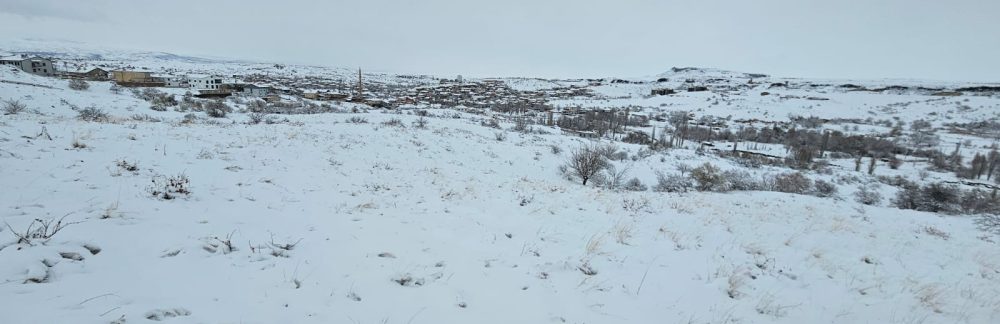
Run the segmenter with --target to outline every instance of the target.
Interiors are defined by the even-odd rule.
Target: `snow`
[[[977,229],[971,218],[861,205],[851,199],[852,186],[842,186],[839,199],[769,192],[695,193],[621,192],[579,185],[558,173],[570,150],[588,142],[538,125],[549,134],[509,133],[505,141],[496,141],[497,130],[480,126],[480,115],[431,108],[428,129],[414,128],[415,115],[376,110],[351,114],[287,115],[288,123],[249,125],[245,114],[233,113],[228,118],[182,123],[184,113],[152,111],[143,100],[109,91],[110,83],[93,81],[88,91],[70,91],[64,81],[2,70],[0,81],[0,99],[17,99],[28,105],[29,112],[0,116],[0,221],[0,315],[5,323],[107,323],[122,319],[132,324],[159,321],[183,323],[909,323],[992,323],[1000,321],[1000,253],[994,240]],[[995,116],[996,98],[971,96],[972,111],[940,112],[954,101],[911,95],[824,93],[832,99],[818,103],[753,95],[733,96],[735,106],[710,104],[719,95],[706,92],[647,98],[641,85],[605,85],[594,90],[611,98],[604,104],[691,110],[718,116],[786,118],[789,114],[852,118],[887,118],[920,119],[932,112],[964,121]],[[677,165],[710,162],[730,170],[740,165],[688,149],[677,149],[633,161],[616,162],[648,185],[655,184],[655,171],[673,172]],[[48,240],[19,245],[13,232],[23,231],[34,220],[63,218],[71,224]],[[158,182],[180,174],[190,180],[190,194],[166,201],[152,196]],[[245,68],[244,63],[221,62],[178,67],[227,75]],[[98,107],[114,117],[110,123],[77,121],[73,108]],[[552,82],[522,79],[517,87],[540,90]],[[918,168],[905,166],[883,174],[914,174]],[[757,176],[785,171],[766,167],[750,171]],[[147,114],[163,121],[133,121],[133,114]],[[619,147],[635,155],[641,146],[618,143]],[[576,99],[563,104],[598,105],[602,102]],[[885,108],[897,102],[911,102],[904,110]],[[405,128],[381,124],[392,119],[400,119]],[[134,172],[117,166],[120,161],[138,166]],[[365,117],[370,123],[348,123],[350,117]],[[803,89],[780,94],[816,94]],[[766,153],[781,149],[761,145]]]

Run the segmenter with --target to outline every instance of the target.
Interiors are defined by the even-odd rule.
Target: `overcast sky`
[[[408,1],[372,0],[359,1],[257,0],[0,0],[0,26],[4,37],[62,39],[116,47],[277,62],[336,66],[406,73],[477,76],[592,77],[653,75],[675,66],[710,67],[791,77],[867,78],[909,78],[1000,82],[1000,0],[757,0],[702,1],[634,0],[600,1],[569,0],[499,1],[447,0]]]

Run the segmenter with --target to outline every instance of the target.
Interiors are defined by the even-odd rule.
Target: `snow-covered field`
[[[842,186],[839,197],[825,198],[773,192],[677,193],[607,190],[568,180],[559,171],[572,150],[589,142],[540,125],[545,134],[525,134],[480,126],[483,116],[431,108],[427,128],[416,127],[413,112],[380,111],[281,116],[279,123],[250,125],[246,114],[184,120],[184,113],[151,111],[148,103],[127,93],[111,94],[108,83],[93,83],[85,92],[67,89],[65,81],[1,70],[0,81],[0,99],[20,100],[29,110],[0,118],[0,277],[0,323],[496,323],[1000,323],[1000,253],[994,237],[977,229],[971,217],[949,216],[858,204],[850,196],[855,187]],[[649,89],[617,90],[597,90],[630,98],[612,103],[660,107],[667,104],[720,116],[784,118],[790,114],[863,119],[894,101],[914,101],[913,110],[884,112],[878,118],[920,119],[940,107],[917,98],[840,93],[802,112],[804,103],[756,95],[739,98],[736,106],[709,105],[704,92],[643,99]],[[739,167],[721,158],[696,154],[693,149],[675,149],[616,163],[650,187],[657,172],[710,161],[725,168]],[[38,227],[37,220],[68,223],[50,238],[19,242],[17,235]],[[974,97],[970,105],[984,108],[952,113],[951,119],[995,116],[996,98]],[[97,107],[111,115],[110,122],[81,122],[72,108]],[[520,78],[517,88],[538,89],[552,83]],[[641,146],[618,143],[620,148],[636,156]],[[764,167],[754,174],[781,172]],[[824,109],[828,104],[851,109]]]

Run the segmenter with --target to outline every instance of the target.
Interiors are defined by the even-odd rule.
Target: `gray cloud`
[[[26,37],[48,37],[142,49],[296,63],[317,64],[413,73],[478,76],[511,75],[583,77],[596,76],[638,76],[658,73],[674,66],[703,66],[796,77],[876,78],[880,77],[996,81],[1000,72],[1000,23],[993,16],[1000,11],[1000,2],[989,0],[958,0],[945,2],[925,0],[865,0],[813,1],[809,0],[709,1],[637,0],[601,1],[555,0],[542,1],[394,0],[345,1],[292,0],[282,1],[259,0],[176,1],[122,0],[77,1],[0,0],[0,27]]]
[[[50,18],[72,20],[86,22],[96,22],[101,21],[107,18],[104,12],[98,9],[105,1],[63,1],[41,0],[4,0],[0,2],[0,12],[13,14],[28,18]]]

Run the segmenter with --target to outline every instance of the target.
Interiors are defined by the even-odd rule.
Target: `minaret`
[[[358,83],[357,85],[358,89],[357,96],[358,100],[359,100],[363,99],[364,95],[363,94],[363,90],[362,73],[360,67],[358,70]]]

